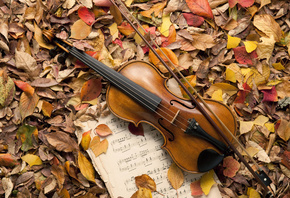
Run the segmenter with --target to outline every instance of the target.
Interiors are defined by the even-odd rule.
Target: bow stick
[[[139,30],[135,26],[132,22],[123,11],[122,9],[117,6],[114,0],[109,1],[119,10],[122,15],[150,49],[165,67],[168,71],[174,78],[195,104],[196,106],[207,119],[216,130],[218,133],[227,143],[234,152],[244,164],[252,174],[255,178],[261,185],[271,198],[273,195],[270,188],[267,187],[271,182],[270,178],[267,175],[262,169],[255,161],[246,150],[243,146],[238,140],[218,117],[205,102],[203,99],[191,85],[183,75],[176,67],[150,36],[149,37],[151,41],[160,51],[168,61],[172,67],[176,70],[181,77],[194,92],[194,93],[202,103],[212,114],[216,118],[219,123],[233,138],[239,145],[249,157],[254,164],[258,170],[256,173],[250,165],[249,165],[241,154],[230,141],[225,135],[219,127],[202,106],[180,80],[170,67],[166,63],[156,51],[150,44]],[[145,34],[145,30],[139,22],[129,11],[126,7],[120,0],[116,0],[123,8],[127,13],[137,24]]]

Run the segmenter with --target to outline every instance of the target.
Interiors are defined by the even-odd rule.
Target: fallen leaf
[[[19,103],[20,112],[22,120],[28,116],[30,116],[34,111],[35,107],[36,107],[39,100],[39,98],[36,93],[35,91],[33,95],[28,94],[24,92],[21,95]]]
[[[283,152],[282,157],[281,163],[285,166],[290,170],[290,151],[287,151],[287,150]]]
[[[234,83],[237,81],[236,78],[236,73],[232,70],[227,67],[226,70],[225,75],[226,73],[226,78],[225,79]]]
[[[241,121],[239,122],[240,124],[240,131],[239,129],[241,135],[242,134],[249,132],[252,128],[254,124],[252,121]]]
[[[273,63],[272,66],[277,70],[283,70],[286,68],[281,64],[283,63],[279,62],[277,63]]]
[[[279,137],[285,141],[288,141],[290,138],[290,122],[284,119],[281,119],[280,123],[279,121],[279,126],[277,130],[277,133]]]
[[[82,136],[81,143],[80,143],[83,149],[86,150],[88,149],[91,141],[91,137],[90,134],[91,130],[88,131],[83,133]]]
[[[166,68],[165,68],[161,62],[154,54],[150,49],[149,54],[149,61],[153,63],[162,73],[164,73],[168,72]],[[167,48],[162,48],[164,47],[160,48],[165,54],[172,62],[175,66],[178,66],[178,59],[176,55],[175,55],[173,51]],[[169,62],[159,49],[156,50],[156,51],[167,64],[170,65]],[[172,69],[174,69],[173,67]]]
[[[196,180],[198,181],[195,181],[190,184],[191,194],[193,196],[201,196],[203,193],[200,183],[200,180]]]
[[[260,194],[254,189],[251,187],[250,186],[247,190],[247,194],[249,197],[250,198],[261,198]]]
[[[162,35],[161,36],[162,42],[161,47],[165,47],[172,43],[174,43],[176,40],[176,31],[173,24],[169,27],[169,33],[168,37],[166,37]]]
[[[114,20],[116,23],[116,24],[120,25],[122,23],[123,19],[122,15],[118,8],[119,7],[114,6],[116,5],[111,5],[113,6],[110,6],[110,12],[113,16]]]
[[[228,37],[227,44],[227,49],[229,49],[236,48],[239,44],[241,40],[241,38],[235,37],[233,37],[229,35],[226,36]]]
[[[109,129],[108,125],[104,124],[100,124],[95,128],[95,132],[100,136],[105,137],[112,134],[112,132],[110,128]]]
[[[181,187],[184,181],[184,176],[182,170],[174,163],[172,163],[168,170],[167,175],[169,181],[173,188],[176,190]]]
[[[228,177],[234,177],[239,169],[240,167],[240,163],[231,156],[228,156],[223,159],[223,167],[225,168],[223,172],[224,175]]]
[[[96,7],[97,6],[105,7],[109,7],[113,4],[109,1],[111,0],[93,0],[93,1]]]
[[[1,166],[5,166],[10,167],[15,166],[19,164],[16,159],[16,158],[11,155],[12,154],[7,153],[3,154],[4,153],[0,153],[0,164]]]
[[[0,76],[0,105],[1,107],[5,107],[9,105],[12,101],[15,95],[15,85],[13,80],[12,79],[1,71],[2,74]]]
[[[32,95],[34,94],[34,90],[36,90],[27,83],[28,82],[19,81],[15,81],[13,82],[17,85],[16,86],[29,95],[33,96]]]
[[[263,14],[259,15],[255,15],[253,22],[253,25],[266,35],[269,38],[273,37],[276,42],[280,42],[280,41],[282,37],[282,31],[280,27],[280,26],[271,15],[267,14]]]
[[[188,81],[186,82],[185,80],[181,79],[181,81],[188,90],[192,93],[193,93],[193,89],[192,91],[190,87],[187,83],[187,82],[193,87],[197,86],[196,85],[196,75],[189,75],[191,76],[187,76],[184,78]],[[188,98],[189,100],[189,97],[186,92],[185,92],[181,86],[179,86],[179,87],[184,98]]]
[[[202,25],[204,22],[204,18],[200,16],[196,15],[192,13],[182,13],[182,14],[186,20],[187,24],[190,26],[198,27]]]
[[[242,42],[244,43],[247,53],[250,53],[254,51],[255,49],[256,51],[257,45],[258,43],[255,41],[246,41]]]
[[[101,79],[97,79],[93,78],[84,83],[81,90],[81,94],[80,97],[82,101],[91,101],[95,99],[100,95],[102,88],[102,86]]]
[[[246,48],[245,50],[245,46],[240,46],[242,47],[237,47],[233,49],[234,51],[235,59],[236,59],[238,63],[243,64],[247,64],[252,65],[254,64],[253,60],[254,60],[258,57],[256,51],[250,52],[252,53],[247,53]]]
[[[237,4],[238,4],[244,8],[246,8],[252,6],[254,4],[255,0],[229,0],[229,7],[232,8]]]
[[[58,185],[61,190],[63,187],[63,186],[65,179],[65,173],[66,175],[64,167],[60,164],[57,165],[53,164],[51,168],[51,172],[55,177],[57,180]]]
[[[266,122],[270,121],[269,120],[269,118],[265,116],[261,115],[260,115],[252,122],[257,125],[264,126]]]
[[[211,98],[214,100],[219,101],[223,101],[223,96],[222,98],[223,93],[221,89],[217,89],[219,90],[214,91]]]
[[[169,35],[169,29],[172,24],[170,20],[170,15],[163,14],[162,18],[162,22],[161,26],[158,27],[158,29],[162,35],[164,35],[166,37],[170,36]]]
[[[71,35],[70,37],[75,39],[79,39],[81,40],[86,38],[91,32],[91,27],[85,23],[82,19],[77,20],[72,26],[71,29]]]
[[[276,42],[274,39],[274,38],[271,34],[270,38],[262,37],[259,39],[263,42],[258,43],[257,46],[257,54],[259,58],[259,59],[263,59],[266,58],[268,62],[269,60],[272,55],[273,49],[274,51],[274,46]]]
[[[244,78],[246,83],[251,87],[253,86],[253,82],[255,82],[256,86],[258,86],[262,84],[266,83],[270,75],[270,70],[269,65],[265,64],[263,64],[262,67],[262,72],[260,72],[255,68],[251,68],[251,70],[246,74]]]
[[[211,86],[207,91],[206,93],[210,96],[212,96],[212,95],[215,91],[219,90],[219,89],[223,91],[223,93],[226,93],[231,96],[237,93],[238,90],[239,89],[234,86],[230,84],[226,83],[216,83],[212,85]]]
[[[186,2],[189,8],[192,12],[193,13],[197,15],[213,19],[213,16],[212,11],[207,0],[186,0]]]
[[[118,30],[117,23],[113,23],[113,24],[109,26],[110,33],[112,36],[112,41],[115,41],[115,38],[116,40],[119,36],[119,31]]]
[[[42,163],[41,159],[36,155],[31,154],[27,154],[23,156],[22,155],[21,159],[29,164],[30,168],[31,167],[35,165],[41,165]]]
[[[93,166],[89,160],[79,151],[78,154],[78,165],[83,176],[90,181],[95,183],[95,171]]]
[[[133,198],[152,198],[152,195],[151,190],[146,188],[141,187],[130,197]]]
[[[78,151],[79,149],[79,148],[75,140],[74,140],[66,133],[59,131],[55,132],[53,132],[45,135],[49,144],[56,148],[59,151],[69,152]]]
[[[1,181],[2,183],[3,190],[5,191],[5,198],[12,197],[9,195],[11,195],[13,188],[14,187],[13,182],[12,182],[10,177],[2,177]]]
[[[163,2],[154,4],[149,10],[143,11],[140,12],[141,15],[148,18],[152,18],[152,16],[157,17],[158,17],[160,13],[161,13],[165,6],[167,2],[165,1]]]
[[[17,68],[22,69],[27,72],[28,75],[32,77],[34,77],[38,76],[40,70],[39,69],[37,65],[36,61],[32,56],[25,52],[17,51],[15,53],[15,59],[16,63],[15,63]]]
[[[128,36],[133,33],[135,32],[135,31],[129,23],[124,21],[125,22],[120,23],[122,24],[118,26],[119,31],[126,36]]]
[[[200,184],[201,188],[205,195],[208,195],[212,186],[216,183],[214,179],[214,172],[215,171],[211,170],[210,171],[206,173],[201,177]]]
[[[90,26],[91,25],[92,25],[95,20],[95,16],[93,12],[91,11],[86,7],[82,7],[78,9],[78,15],[86,24]]]
[[[258,149],[259,151],[256,155],[256,156],[258,159],[258,160],[266,163],[270,163],[271,161],[268,155],[262,147],[257,144],[257,143],[252,141],[248,141],[246,145],[248,146],[246,147],[253,147]]]
[[[33,148],[33,139],[37,140],[38,138],[38,131],[37,127],[24,124],[18,128],[16,135],[16,137],[21,139],[22,144],[21,146],[21,150],[26,151],[31,150],[29,149]]]
[[[275,88],[275,86],[274,86],[269,90],[263,90],[261,91],[264,95],[262,102],[276,102],[278,101],[278,97],[277,92]]]
[[[143,188],[150,189],[152,193],[153,192],[156,191],[156,184],[155,182],[151,177],[146,174],[143,174],[140,176],[135,177],[135,182],[138,188]]]
[[[105,139],[101,141],[100,142],[100,138],[99,136],[95,136],[91,142],[89,147],[93,152],[95,156],[96,157],[97,157],[103,153],[107,153],[106,152],[108,148],[108,143],[107,139]]]
[[[204,51],[209,48],[211,48],[216,45],[216,42],[215,42],[213,37],[212,36],[208,34],[203,34],[195,33],[193,34],[192,35],[193,41],[191,42],[192,46],[196,48],[197,49]]]
[[[43,100],[41,109],[42,111],[44,116],[51,117],[51,114],[54,108],[53,108],[52,104],[48,103],[50,102],[44,101]]]
[[[137,136],[144,136],[144,131],[142,123],[140,123],[136,128],[135,124],[130,122],[128,125],[128,128],[131,133]]]

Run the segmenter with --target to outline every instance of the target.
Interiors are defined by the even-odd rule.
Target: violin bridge
[[[173,118],[170,123],[173,124],[173,123],[179,114],[180,110],[179,109]]]

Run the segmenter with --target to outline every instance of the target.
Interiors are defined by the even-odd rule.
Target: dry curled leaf
[[[45,135],[47,139],[48,142],[59,151],[70,152],[76,151],[79,150],[78,146],[75,140],[74,140],[67,134],[63,132],[57,131],[59,132],[53,132]]]
[[[135,182],[138,188],[145,188],[149,189],[153,192],[156,191],[156,184],[154,180],[149,176],[147,174],[143,174],[143,175],[135,177]]]

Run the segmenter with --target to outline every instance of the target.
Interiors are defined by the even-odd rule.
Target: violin
[[[162,148],[166,150],[177,165],[182,169],[190,173],[194,173],[205,172],[212,169],[222,162],[224,157],[231,148],[237,155],[261,185],[265,191],[264,195],[273,196],[267,187],[272,183],[270,179],[262,169],[258,166],[258,171],[255,172],[233,145],[232,142],[237,139],[234,137],[237,131],[237,122],[235,117],[231,110],[223,103],[209,99],[202,99],[196,92],[197,98],[192,95],[184,86],[176,75],[158,54],[123,12],[119,9],[121,13],[147,45],[159,59],[189,96],[190,100],[178,97],[171,92],[166,85],[167,80],[153,64],[142,61],[131,61],[124,65],[116,71],[108,67],[94,58],[72,46],[68,41],[55,37],[54,30],[43,30],[43,38],[48,42],[53,43],[67,54],[74,56],[99,74],[111,84],[107,89],[106,98],[107,104],[112,113],[118,117],[127,121],[134,123],[136,127],[140,123],[147,123],[153,126],[162,134],[164,141]],[[118,7],[112,0],[114,6]]]

